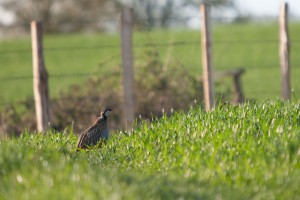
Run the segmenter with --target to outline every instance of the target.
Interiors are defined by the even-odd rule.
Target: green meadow
[[[278,25],[265,23],[255,24],[231,24],[213,25],[213,60],[214,70],[221,71],[243,67],[246,71],[242,78],[243,87],[246,98],[251,99],[263,100],[267,98],[276,99],[281,95],[280,80],[280,73],[278,51]],[[50,93],[51,97],[56,97],[60,91],[65,90],[72,84],[83,85],[88,78],[104,75],[117,70],[121,70],[121,63],[120,40],[118,34],[77,33],[79,34],[60,34],[54,35],[44,34],[44,49],[46,67],[49,73]],[[134,62],[136,66],[145,60],[145,52],[149,50],[156,51],[159,55],[160,60],[164,63],[164,68],[172,70],[173,66],[180,66],[185,70],[196,76],[201,77],[201,63],[200,32],[196,30],[156,30],[152,31],[134,31]],[[32,86],[32,60],[30,35],[19,38],[0,39],[0,101],[4,104],[8,102],[14,102],[24,99],[33,95]],[[291,49],[291,83],[293,90],[293,95],[298,99],[300,92],[300,59],[299,55],[300,49],[300,23],[290,23]],[[232,87],[232,81],[229,77],[217,81],[217,91],[225,92]]]
[[[200,107],[191,108],[188,112],[176,112],[170,117],[165,116],[152,122],[142,122],[136,125],[132,131],[120,131],[113,134],[104,148],[75,152],[77,137],[70,130],[60,133],[49,131],[44,135],[24,132],[21,137],[0,141],[0,199],[231,199],[300,199],[300,103],[285,103],[278,101],[266,101],[262,103],[246,103],[240,106],[220,105],[213,111],[207,113]]]

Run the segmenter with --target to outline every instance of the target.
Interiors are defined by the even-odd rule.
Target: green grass
[[[278,24],[229,24],[227,25],[215,25],[213,29],[213,61],[215,70],[225,70],[240,67],[246,68],[246,72],[242,79],[246,97],[261,100],[268,98],[274,99],[280,96],[280,76],[278,52]],[[69,85],[75,83],[83,85],[86,79],[92,76],[98,76],[114,70],[120,70],[121,62],[119,45],[120,41],[118,34],[71,34],[49,35],[45,34],[44,41],[46,66],[50,75],[50,89],[51,97],[56,97],[60,90],[66,90]],[[168,69],[175,65],[181,65],[184,69],[197,76],[201,76],[201,63],[200,32],[189,30],[157,30],[150,32],[134,32],[134,50],[135,66],[145,61],[144,51],[148,48],[156,49],[159,53],[162,61]],[[4,102],[13,102],[33,95],[31,78],[7,80],[6,77],[32,77],[31,47],[30,36],[23,38],[0,40],[0,77],[1,81],[0,88],[0,99]],[[294,94],[298,99],[300,92],[299,84],[300,68],[300,59],[299,55],[300,49],[299,35],[300,23],[290,23],[290,34],[292,42],[291,53],[292,72],[291,77]],[[164,43],[175,43],[177,42],[195,42],[182,45],[156,45],[144,48],[137,45],[153,43],[157,44]],[[54,77],[63,74],[74,74],[75,76],[68,76]],[[227,79],[227,87],[231,87],[231,80]],[[76,76],[82,73],[87,75]]]
[[[186,113],[180,112],[175,113],[170,117],[164,117],[151,123],[142,122],[131,132],[116,132],[110,139],[106,147],[100,150],[95,149],[84,152],[75,153],[74,148],[77,137],[68,133],[53,133],[49,132],[45,135],[25,133],[19,138],[0,141],[0,199],[300,199],[300,103],[287,103],[267,101],[259,104],[245,104],[238,106],[223,105],[208,113],[204,112],[200,107],[195,108]]]

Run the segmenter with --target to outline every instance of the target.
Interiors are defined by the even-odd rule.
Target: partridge
[[[112,110],[108,107],[104,107],[101,112],[100,118],[99,116],[97,120],[96,120],[92,126],[91,126],[81,134],[78,140],[77,146],[77,150],[80,149],[85,149],[99,144],[100,142],[100,146],[103,142],[105,143],[109,136],[109,130],[107,124],[107,119],[109,115]]]

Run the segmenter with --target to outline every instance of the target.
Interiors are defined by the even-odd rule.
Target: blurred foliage
[[[173,66],[169,66],[160,62],[158,51],[147,50],[144,55],[144,63],[136,67],[136,75],[137,73],[136,81],[137,113],[143,117],[147,118],[151,118],[151,115],[161,116],[163,108],[165,112],[170,112],[171,110],[186,109],[197,100],[201,101],[203,99],[202,86],[202,82],[200,81],[200,77],[196,77],[189,74],[187,69],[180,64],[175,62]]]

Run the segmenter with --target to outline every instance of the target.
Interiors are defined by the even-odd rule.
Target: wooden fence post
[[[214,107],[214,86],[213,75],[212,58],[211,45],[212,41],[211,36],[211,29],[210,10],[210,6],[205,4],[200,5],[201,18],[202,16],[201,35],[202,56],[203,74],[203,79],[204,95],[206,111],[211,111]]]
[[[281,70],[281,77],[282,85],[281,83],[282,91],[282,96],[283,100],[290,100],[291,96],[291,92],[290,73],[290,41],[288,29],[288,3],[287,3],[283,0],[282,0],[279,18],[279,26],[280,38],[279,51]]]
[[[32,21],[31,24],[32,49],[33,59],[33,84],[35,104],[36,114],[37,126],[37,130],[40,132],[44,131],[49,128],[50,118],[49,110],[48,87],[48,75],[45,66],[44,62],[43,47],[43,28],[41,22]]]
[[[133,10],[129,8],[124,8],[122,9],[121,20],[121,42],[122,54],[123,72],[123,76],[124,98],[124,111],[126,123],[127,128],[131,128],[134,118],[134,77],[133,62],[132,41],[132,37],[133,15]]]
[[[237,105],[238,104],[242,103],[244,100],[244,95],[242,90],[241,81],[240,79],[242,74],[244,73],[244,70],[243,69],[239,69],[233,73],[233,88],[234,94],[233,103]]]

